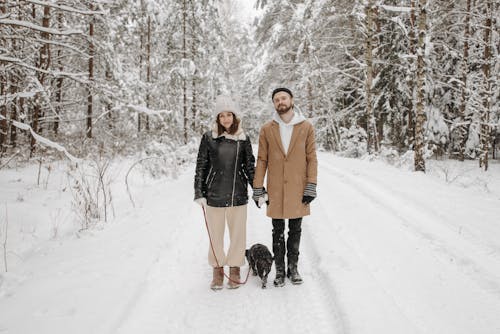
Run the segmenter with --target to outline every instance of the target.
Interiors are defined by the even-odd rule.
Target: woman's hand
[[[195,202],[204,208],[208,207],[207,206],[207,201],[205,197],[200,197],[202,198],[198,198],[193,201]]]

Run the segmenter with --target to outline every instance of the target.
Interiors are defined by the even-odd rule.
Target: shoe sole
[[[211,286],[211,288],[210,286],[211,290],[215,291],[222,290],[223,288],[223,286]]]
[[[298,281],[294,281],[290,278],[290,274],[287,273],[287,277],[293,285],[299,285],[303,283],[303,280]]]

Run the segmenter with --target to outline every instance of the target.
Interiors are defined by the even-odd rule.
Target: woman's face
[[[220,124],[227,130],[230,128],[233,123],[233,113],[228,111],[224,111],[220,113],[219,114],[218,116]]]

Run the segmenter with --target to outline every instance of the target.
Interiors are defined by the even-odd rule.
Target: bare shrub
[[[72,206],[80,221],[82,231],[96,225],[99,221],[104,220],[106,223],[108,219],[108,209],[112,202],[111,189],[110,185],[112,180],[109,174],[110,159],[104,158],[98,158],[90,161],[86,167],[81,165],[72,170],[68,171],[68,176],[70,184],[70,188],[73,197]]]

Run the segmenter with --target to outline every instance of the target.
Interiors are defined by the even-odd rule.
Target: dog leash
[[[221,265],[220,265],[216,256],[212,241],[211,235],[209,230],[208,223],[206,216],[206,211],[204,206],[202,205],[205,223],[208,235],[211,248],[213,254],[216,261],[217,266],[221,269]],[[222,267],[222,269],[224,276],[230,281],[236,284],[242,285],[246,284],[247,280],[248,280],[251,268],[250,269],[250,265],[245,279],[243,282],[241,282],[231,279],[224,271]]]

